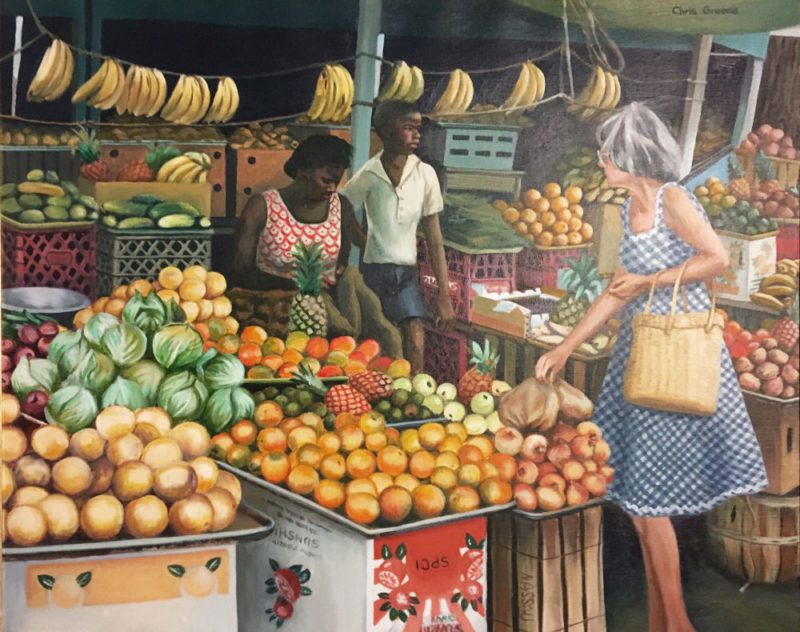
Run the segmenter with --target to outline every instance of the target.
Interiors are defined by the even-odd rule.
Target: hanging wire
[[[0,57],[0,63],[1,63],[14,56],[20,53],[26,49],[45,35],[46,34],[41,32],[35,36],[19,47]]]
[[[170,122],[160,120],[141,122],[96,121],[91,120],[73,121],[51,121],[35,119],[0,113],[0,120],[6,120],[21,123],[70,127],[80,125],[91,127],[116,127],[120,128],[143,127],[174,127]],[[181,125],[180,128],[214,128],[247,126],[253,124],[258,124],[288,120],[294,120],[306,114],[307,110],[302,112],[256,119],[245,121],[231,121],[224,123],[204,123],[200,122],[192,124]]]

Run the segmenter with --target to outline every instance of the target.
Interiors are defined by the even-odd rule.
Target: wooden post
[[[761,58],[748,57],[746,69],[742,84],[742,89],[738,111],[731,142],[734,146],[739,144],[753,127],[756,109],[759,97],[759,87],[761,82],[764,62]]]
[[[378,40],[382,9],[382,0],[359,0],[359,7],[355,75],[355,91],[351,122],[351,141],[354,147],[352,170],[356,172],[369,158],[372,108],[371,104],[375,95],[376,77],[376,64],[374,59],[363,54],[378,55]]]
[[[691,170],[695,145],[698,131],[706,85],[707,74],[711,48],[713,39],[713,35],[701,35],[696,37],[693,50],[691,70],[689,78],[679,143],[682,155],[680,177],[685,177]]]

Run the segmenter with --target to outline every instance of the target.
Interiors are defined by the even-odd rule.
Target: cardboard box
[[[523,295],[516,293],[505,296],[476,296],[473,303],[472,322],[478,325],[500,331],[506,334],[523,338],[529,338],[533,328],[541,325],[546,318],[541,317],[548,314],[560,297],[544,293]]]
[[[723,231],[718,232],[730,260],[730,267],[715,279],[717,294],[727,296],[742,301],[748,301],[751,293],[757,292],[761,280],[775,271],[777,256],[776,232],[753,236],[742,235]]]
[[[80,191],[95,198],[99,204],[114,200],[126,200],[136,195],[144,194],[155,195],[167,201],[182,201],[193,205],[207,217],[211,216],[211,203],[212,185],[208,183],[172,183],[150,182],[95,182],[80,178],[78,184]]]

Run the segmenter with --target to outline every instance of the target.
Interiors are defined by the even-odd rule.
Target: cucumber
[[[45,223],[45,215],[42,211],[35,209],[30,209],[21,212],[17,218],[20,222],[27,223]]]
[[[87,220],[92,221],[97,221],[99,217],[99,215],[97,211],[89,211],[87,218]]]
[[[4,198],[9,197],[15,196],[17,193],[17,185],[13,183],[7,183],[0,186],[0,197]]]
[[[23,209],[39,209],[44,206],[43,199],[40,195],[36,194],[23,194],[18,197],[18,201],[20,205]]]
[[[161,217],[158,221],[158,226],[162,228],[186,228],[193,227],[195,222],[195,218],[191,216],[183,214],[172,214]]]
[[[143,217],[147,210],[147,206],[126,200],[127,201],[109,201],[104,204],[103,208],[106,212],[123,217]]]
[[[60,185],[65,191],[67,193],[74,199],[76,199],[80,196],[80,192],[77,186],[73,182],[65,181],[60,183]]]
[[[88,213],[86,207],[80,204],[73,204],[69,209],[69,215],[72,220],[77,221],[85,221],[88,217]]]
[[[183,202],[175,202],[170,201],[157,204],[148,210],[147,214],[151,219],[156,220],[166,216],[177,214],[181,214],[193,217],[199,216],[200,212],[193,205]]]
[[[159,197],[154,195],[146,194],[140,194],[132,197],[131,200],[133,202],[150,206],[161,203],[163,200]]]
[[[3,200],[0,208],[5,216],[6,215],[13,216],[19,213],[23,210],[16,198],[10,197]]]
[[[46,200],[47,205],[56,206],[67,209],[72,205],[72,200],[70,196],[49,196]]]
[[[86,195],[79,195],[77,201],[88,209],[95,211],[100,211],[100,206],[97,202],[92,196]]]
[[[117,218],[112,215],[104,215],[101,219],[102,224],[108,227],[116,227],[118,223]]]
[[[45,171],[45,181],[52,184],[59,184],[60,180],[58,173],[51,170]]]
[[[128,229],[151,228],[155,226],[151,219],[144,217],[130,217],[120,221],[117,227],[120,229]]]
[[[200,228],[210,228],[211,226],[211,221],[209,218],[205,217],[201,217],[198,221],[197,223]]]
[[[50,205],[45,207],[43,211],[46,218],[50,221],[59,222],[64,221],[68,221],[70,218],[69,212],[65,209],[61,207],[57,206]]]
[[[26,176],[26,180],[33,182],[40,182],[44,181],[45,174],[43,170],[39,169],[35,169],[28,172]]]

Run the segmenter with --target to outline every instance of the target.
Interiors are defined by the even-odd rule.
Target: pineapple
[[[301,331],[310,336],[326,337],[327,333],[327,312],[322,296],[321,298],[323,266],[321,245],[317,243],[308,246],[300,242],[292,253],[295,261],[295,280],[298,290],[292,301],[289,318],[289,331]]]
[[[782,189],[781,185],[775,178],[775,169],[770,159],[760,149],[755,159],[755,167],[757,178],[759,182],[758,189],[763,192],[769,194]]]
[[[568,259],[563,262],[567,268],[563,274],[564,282],[567,295],[560,299],[555,305],[549,316],[549,320],[554,323],[570,327],[574,327],[581,321],[589,307],[603,290],[598,274],[596,264],[593,258],[584,253],[578,260]]]
[[[95,130],[88,131],[82,125],[77,132],[79,142],[72,150],[73,156],[76,152],[81,162],[80,174],[87,179],[100,182],[107,182],[111,180],[111,176],[109,167],[107,163],[100,159],[99,142],[97,139]]]
[[[798,325],[798,301],[800,301],[800,295],[796,295],[795,299],[785,316],[779,319],[771,329],[771,336],[777,340],[779,348],[790,354],[797,351],[798,343],[800,340],[800,325]]]
[[[367,371],[350,376],[349,380],[349,385],[355,388],[365,396],[369,402],[373,403],[392,396],[393,390],[393,380],[386,374],[375,371]]]
[[[737,157],[732,155],[729,159],[728,164],[728,173],[729,181],[728,185],[730,193],[740,200],[749,200],[751,193],[749,181],[744,176],[744,172]]]
[[[171,159],[181,155],[181,151],[174,147],[167,147],[156,145],[150,145],[145,159],[133,161],[126,164],[119,172],[116,179],[118,181],[136,182],[153,181],[158,171],[163,164]]]
[[[472,341],[470,363],[475,365],[468,370],[460,379],[458,385],[458,398],[464,405],[468,406],[475,395],[481,392],[491,392],[492,383],[494,379],[494,371],[498,362],[499,356],[491,347],[487,339],[483,348],[476,342]]]
[[[342,413],[350,413],[358,417],[371,411],[372,406],[365,396],[360,391],[349,384],[338,384],[327,388],[308,366],[300,366],[295,375],[294,381],[299,385],[307,385],[314,394],[324,398],[324,403],[327,410],[335,415]]]

